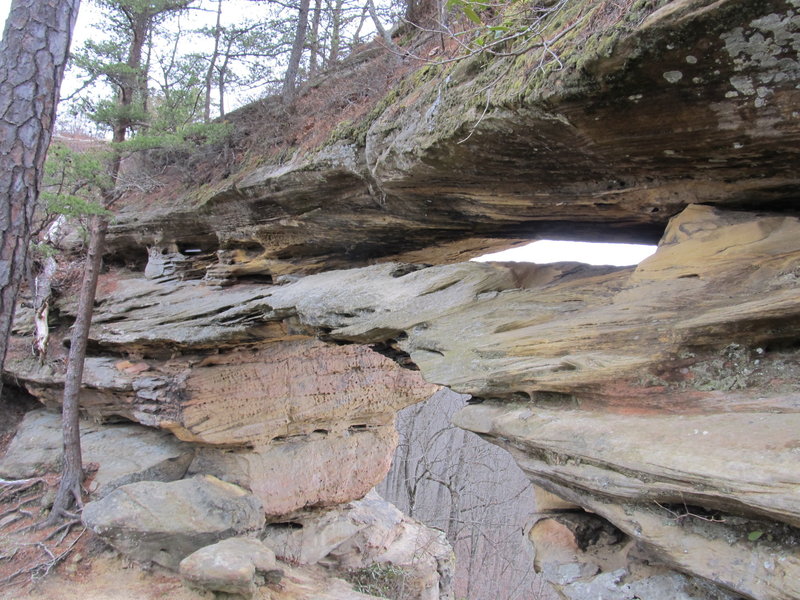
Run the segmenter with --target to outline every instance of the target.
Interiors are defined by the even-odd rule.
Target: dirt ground
[[[0,588],[0,599],[9,600],[105,600],[213,600],[214,594],[193,591],[183,585],[177,575],[158,569],[146,572],[135,566],[128,565],[113,552],[100,550],[98,554],[88,557],[78,554],[65,561],[62,565],[44,579],[5,589]]]
[[[0,600],[213,600],[215,594],[191,590],[183,585],[178,575],[156,567],[147,571],[123,559],[78,522],[59,530],[57,526],[39,530],[34,527],[43,521],[58,485],[58,473],[49,473],[42,476],[25,480],[9,481],[0,478]],[[0,456],[4,455],[19,423],[27,412],[42,405],[13,386],[5,386],[0,403]]]
[[[0,600],[164,600],[209,600],[213,595],[193,592],[183,586],[179,578],[174,574],[155,569],[147,573],[126,563],[78,522],[59,530],[58,526],[40,530],[34,529],[44,518],[59,481],[58,473],[50,473],[39,477],[11,482],[0,479]],[[0,457],[5,453],[19,423],[28,411],[41,406],[38,402],[12,386],[6,385],[0,403]]]

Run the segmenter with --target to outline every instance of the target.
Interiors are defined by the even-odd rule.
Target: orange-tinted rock
[[[308,506],[328,507],[361,498],[383,479],[390,466],[397,439],[397,434],[392,424],[351,431],[298,435],[284,442],[278,442],[245,450],[221,450],[201,447],[188,472],[213,475],[251,490],[260,501],[267,516],[276,519]]]

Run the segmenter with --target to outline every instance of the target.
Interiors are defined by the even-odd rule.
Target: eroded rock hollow
[[[153,450],[127,470],[99,459],[102,497],[86,507],[84,520],[124,553],[173,568],[188,569],[204,557],[191,554],[227,538],[261,538],[264,567],[245,564],[268,585],[278,555],[295,590],[321,574],[296,571],[306,564],[348,570],[388,562],[407,569],[415,599],[452,598],[452,557],[446,539],[367,494],[386,475],[396,443],[395,414],[444,386],[473,397],[454,423],[508,450],[537,488],[538,509],[527,532],[537,554],[532,564],[565,599],[654,598],[788,600],[800,597],[800,221],[796,205],[800,180],[800,4],[795,0],[685,0],[611,3],[574,0],[544,23],[558,60],[542,60],[544,49],[428,65],[410,75],[358,123],[342,123],[323,145],[241,165],[235,173],[160,205],[145,196],[127,198],[109,237],[109,268],[101,280],[81,401],[84,412],[98,422],[139,423],[115,427],[128,443]],[[540,238],[658,242],[656,254],[632,268],[466,262],[481,253]],[[58,405],[63,377],[58,334],[45,364],[24,355],[31,327],[24,306],[17,319],[18,346],[5,374],[51,408]],[[53,457],[26,462],[25,438],[19,434],[2,466],[6,475],[23,476]],[[203,524],[185,528],[169,511],[181,512],[192,497],[205,507],[232,506],[223,520],[210,508]],[[61,298],[56,329],[68,326],[75,299]],[[253,578],[218,584],[252,592]],[[144,508],[143,498],[159,498],[158,507]]]

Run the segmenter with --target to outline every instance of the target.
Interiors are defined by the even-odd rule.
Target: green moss
[[[442,71],[442,65],[430,64],[422,67],[405,79],[396,87],[391,89],[373,108],[366,116],[356,122],[344,121],[338,124],[331,133],[325,145],[329,145],[339,141],[351,142],[363,147],[366,142],[366,135],[371,125],[388,109],[410,95],[413,90],[417,89],[430,81],[437,79]]]
[[[385,120],[388,134],[393,122],[402,123],[406,112],[411,109],[423,114],[434,106],[430,133],[418,132],[417,152],[422,153],[438,142],[467,134],[484,113],[488,101],[490,116],[493,108],[517,109],[530,108],[556,97],[573,97],[595,92],[602,75],[597,66],[613,56],[621,41],[637,28],[649,14],[670,0],[635,0],[627,10],[610,1],[573,0],[543,20],[539,30],[508,42],[499,55],[482,52],[451,63],[432,63],[421,66],[391,90],[360,120],[341,122],[329,136],[326,145],[341,141],[364,146],[370,126],[389,110]],[[522,0],[508,5],[504,14],[498,15],[497,22],[508,28],[503,35],[529,26],[534,0]],[[549,49],[543,49],[540,41],[557,39]],[[491,31],[488,27],[481,34],[486,38]],[[626,47],[626,60],[632,50]]]

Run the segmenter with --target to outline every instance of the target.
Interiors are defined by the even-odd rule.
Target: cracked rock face
[[[455,422],[510,451],[532,482],[559,499],[529,536],[542,547],[534,565],[572,600],[624,594],[712,600],[732,594],[757,600],[800,598],[798,435],[800,307],[800,222],[796,215],[800,137],[800,23],[798,0],[687,0],[611,3],[576,0],[544,24],[544,34],[563,37],[557,65],[534,52],[420,69],[363,122],[318,149],[299,151],[281,164],[260,163],[160,207],[145,198],[129,198],[109,236],[110,263],[141,265],[140,270],[112,267],[101,280],[81,401],[84,412],[101,421],[127,420],[166,431],[198,450],[188,471],[197,478],[156,485],[161,490],[196,484],[241,490],[248,527],[223,527],[160,558],[162,534],[137,546],[118,544],[126,553],[175,565],[186,554],[225,537],[323,509],[319,522],[368,492],[385,474],[396,441],[394,413],[445,386],[474,397]],[[462,262],[474,255],[544,236],[575,239],[660,242],[657,252],[635,268],[593,267],[571,263],[536,265]],[[63,379],[57,342],[44,365],[27,357],[28,340],[20,339],[5,366],[10,375],[46,404],[57,406]],[[578,519],[620,536],[586,544],[564,523]],[[59,302],[58,340],[68,326],[75,305],[68,297]],[[104,524],[86,507],[94,528],[124,531],[125,523]],[[98,503],[122,496],[143,482],[120,487]],[[327,531],[304,549],[326,548]],[[373,543],[356,534],[349,549]],[[26,331],[23,309],[15,331]],[[398,534],[396,552],[408,546]]]
[[[798,305],[797,266],[800,262],[800,220],[692,206],[672,221],[656,254],[634,269],[589,268],[570,264],[539,266],[467,263],[427,268],[392,264],[308,276],[288,285],[262,288],[256,301],[263,312],[253,331],[276,331],[275,323],[357,345],[337,347],[338,355],[363,357],[365,343],[416,365],[425,378],[485,400],[462,409],[455,423],[508,448],[534,483],[606,519],[662,563],[751,598],[793,598],[800,575],[794,539],[800,519],[796,509],[797,392],[795,373]],[[359,368],[306,379],[327,402],[309,404],[303,414],[309,424],[294,438],[275,440],[264,451],[200,451],[194,469],[221,475],[254,491],[274,515],[301,508],[300,496],[311,504],[321,501],[302,493],[303,475],[277,485],[298,461],[308,465],[319,490],[320,474],[333,472],[327,458],[350,465],[352,473],[380,462],[368,454],[380,445],[371,440],[348,459],[335,458],[336,428],[318,429],[324,421],[350,423],[344,445],[378,435],[395,405],[371,401]],[[180,382],[190,392],[193,380],[228,385],[202,369],[247,373],[252,365],[235,352],[206,360]],[[282,340],[278,354],[254,353],[279,382],[282,361],[298,347],[304,360],[327,352],[325,344],[304,339]],[[285,396],[304,398],[304,365],[298,365],[298,380],[286,379]],[[343,389],[350,404],[337,412],[317,412],[337,395]],[[202,395],[188,396],[187,405],[204,411]],[[614,570],[593,586],[625,578]],[[350,414],[373,424],[359,431]],[[348,479],[340,472],[330,480],[334,486]],[[588,582],[561,582],[576,591]],[[348,393],[349,375],[355,377],[356,391]],[[300,405],[280,415],[300,416]],[[238,406],[236,389],[225,395]],[[331,491],[331,502],[348,500]],[[92,334],[101,342],[103,325]],[[227,287],[217,294],[238,293]]]

